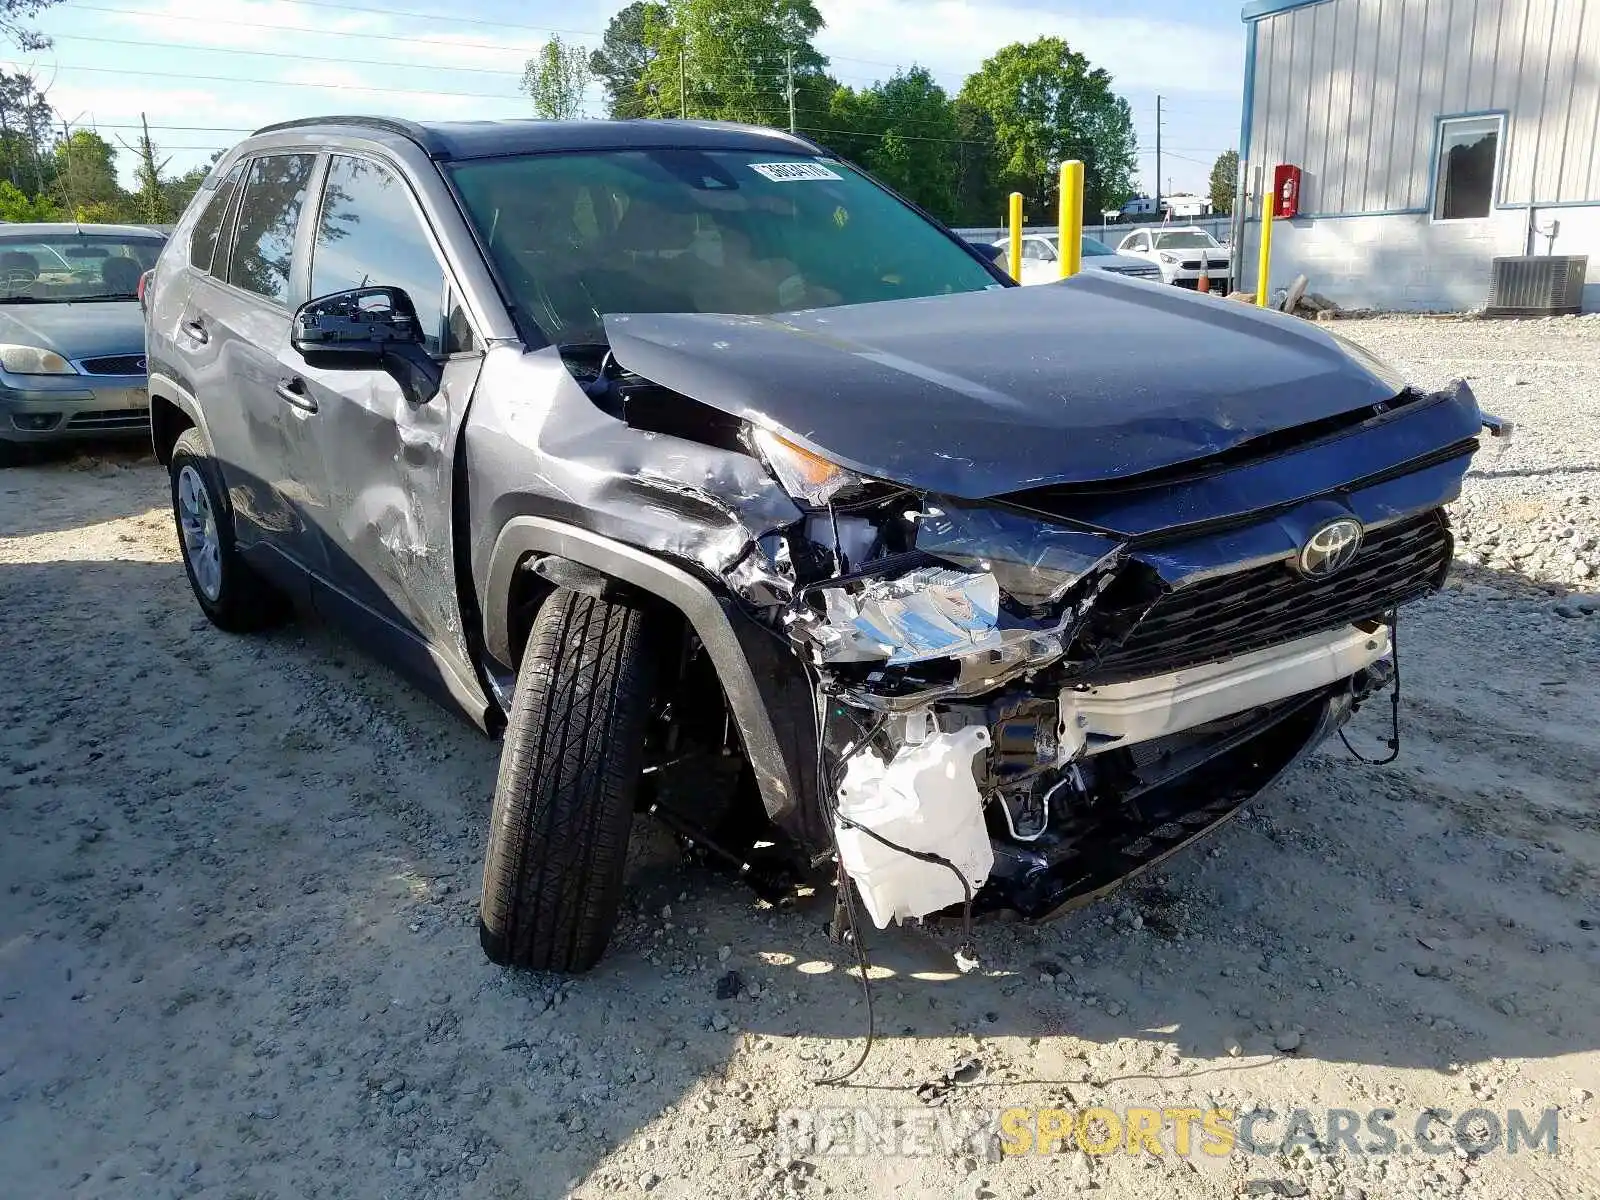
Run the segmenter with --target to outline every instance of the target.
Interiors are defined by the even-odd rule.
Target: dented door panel
[[[453,463],[456,436],[482,363],[478,356],[460,356],[447,361],[439,393],[423,402],[413,402],[389,374],[381,371],[321,371],[302,364],[301,371],[321,417],[321,451],[327,465],[326,583],[403,633],[447,656],[466,679],[474,678],[462,624],[456,582],[452,527]]]

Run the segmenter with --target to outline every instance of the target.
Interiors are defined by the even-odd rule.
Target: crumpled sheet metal
[[[896,578],[870,581],[854,595],[842,588],[822,588],[827,620],[811,630],[824,662],[882,660],[893,666],[998,649],[1002,641],[999,629],[999,587],[993,575],[936,567],[918,569]]]
[[[603,535],[689,563],[719,577],[742,562],[757,538],[797,522],[800,512],[757,458],[668,435],[634,428],[595,407],[553,349],[526,354],[507,346],[487,354],[468,432],[469,479],[475,480],[472,527],[484,539],[474,546],[474,568],[480,587],[485,581],[494,532],[514,515],[535,515],[568,520]]]
[[[1029,608],[1052,607],[1082,578],[1119,553],[1122,544],[1111,538],[999,508],[963,505],[935,497],[918,525],[917,548],[962,568],[993,573],[1002,591]]]

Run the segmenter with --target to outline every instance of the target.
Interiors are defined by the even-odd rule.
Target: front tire
[[[231,520],[223,503],[215,466],[197,429],[185,430],[174,444],[170,458],[171,495],[175,522],[186,574],[200,606],[211,623],[228,632],[251,632],[282,622],[288,605],[269,583],[254,572],[238,553]]]
[[[486,955],[497,964],[568,973],[587,971],[600,960],[617,921],[636,791],[641,772],[657,667],[647,636],[646,614],[639,608],[559,590],[547,600],[536,617],[522,661],[503,749],[485,862],[479,936]]]

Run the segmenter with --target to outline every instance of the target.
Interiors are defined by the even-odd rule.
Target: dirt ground
[[[498,748],[331,634],[302,624],[259,639],[223,635],[202,620],[178,564],[162,471],[136,452],[94,451],[0,474],[0,1191],[7,1197],[499,1197],[1034,1196],[1596,1197],[1600,1185],[1600,627],[1588,565],[1600,548],[1600,321],[1498,325],[1408,318],[1339,326],[1429,384],[1467,373],[1488,408],[1522,423],[1511,451],[1481,457],[1462,506],[1464,565],[1449,591],[1408,611],[1403,625],[1404,751],[1393,766],[1361,766],[1336,741],[1296,769],[1237,820],[1139,884],[1048,928],[985,927],[979,973],[955,973],[948,939],[910,930],[872,937],[876,1045],[848,1087],[814,1085],[858,1055],[867,1015],[849,956],[824,938],[821,898],[778,910],[677,855],[669,837],[640,826],[624,927],[598,970],[571,982],[491,968],[477,948],[474,906]],[[983,1124],[995,1109],[1230,1108],[1262,1144],[1283,1138],[1301,1109],[1321,1136],[1279,1153],[1177,1153],[1170,1127],[1163,1152],[997,1156]],[[1557,1132],[1557,1150],[1452,1147],[1449,1131],[1469,1109],[1468,1141],[1514,1111]],[[1392,1151],[1356,1154],[1329,1131],[1330,1111],[1342,1109],[1395,1129]],[[1382,753],[1387,711],[1364,711],[1351,738],[1368,755]],[[1437,1115],[1438,1146],[1417,1144],[1418,1119]],[[745,994],[718,1001],[717,982],[738,971]]]

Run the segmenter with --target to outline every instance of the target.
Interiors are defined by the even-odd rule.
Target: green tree
[[[953,106],[954,123],[958,140],[955,147],[954,222],[959,225],[974,226],[1004,224],[1004,189],[1000,181],[999,153],[993,121],[987,111],[966,99],[958,97]]]
[[[580,47],[564,45],[559,36],[553,36],[534,57],[527,60],[521,86],[532,101],[535,115],[544,119],[571,120],[581,115],[585,89],[590,79],[589,60]]]
[[[1238,174],[1239,156],[1236,150],[1228,150],[1218,156],[1210,175],[1210,195],[1214,212],[1221,214],[1231,214],[1236,192]]]
[[[53,153],[56,177],[52,199],[70,212],[76,212],[80,220],[117,220],[127,212],[127,199],[118,182],[115,164],[117,150],[97,134],[87,130],[78,130],[56,143]]]
[[[8,180],[0,180],[0,221],[25,223],[56,220],[60,214],[47,198],[27,195]]]
[[[156,147],[146,132],[139,139],[135,152],[139,159],[134,173],[139,188],[131,198],[133,210],[138,220],[150,224],[163,224],[171,221],[173,213],[169,206],[166,188],[161,172],[168,160],[158,160]]]
[[[29,196],[36,196],[46,190],[53,178],[53,165],[50,160],[53,115],[51,107],[29,75],[0,72],[0,175]]]
[[[957,123],[953,103],[924,67],[914,66],[873,87],[863,95],[863,107],[868,121],[880,135],[875,146],[866,153],[865,164],[888,184],[944,220],[954,217],[957,170]]]
[[[811,40],[824,24],[812,0],[668,0],[666,19],[648,21],[646,39],[655,56],[644,71],[645,86],[654,88],[665,114],[786,126],[789,106],[787,89],[792,65],[797,109],[827,104],[826,59],[815,50]]]
[[[28,23],[42,11],[60,2],[60,0],[0,0],[0,32],[25,51],[34,51],[48,48],[52,43],[50,38],[37,32]]]
[[[1136,142],[1128,103],[1112,91],[1110,74],[1093,66],[1059,37],[1042,37],[1030,43],[1005,46],[966,81],[960,96],[988,115],[994,127],[1002,187],[1022,192],[1032,217],[1055,213],[1060,162],[1077,157],[1085,162],[1085,210],[1092,215],[1119,205],[1130,192],[1136,164]]]
[[[608,114],[615,119],[627,119],[660,115],[647,90],[645,76],[657,53],[649,41],[649,26],[670,20],[667,5],[656,0],[636,0],[612,17],[607,27],[601,48],[592,52],[589,59],[589,71],[602,81],[607,94]]]
[[[163,181],[162,186],[166,210],[172,215],[170,219],[175,220],[182,215],[210,172],[210,166],[197,166],[176,177]]]

